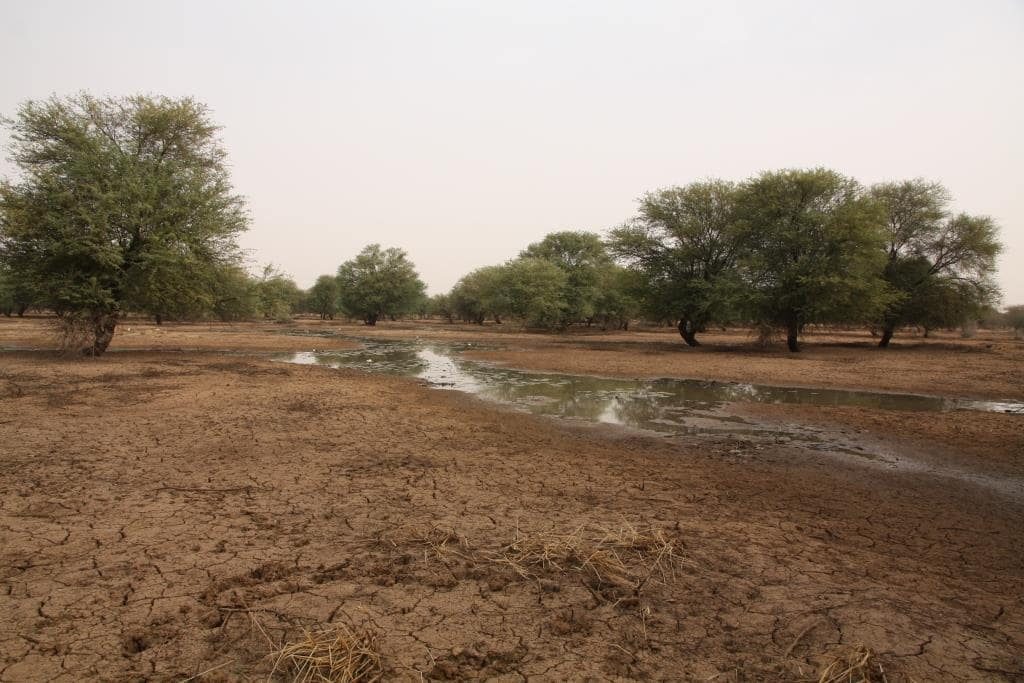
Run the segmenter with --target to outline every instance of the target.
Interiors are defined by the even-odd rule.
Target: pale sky
[[[241,240],[255,263],[273,262],[306,287],[372,242],[406,249],[433,293],[445,291],[474,267],[504,261],[549,232],[568,228],[602,232],[629,218],[643,192],[712,176],[741,179],[766,169],[825,165],[866,182],[922,176],[941,181],[953,192],[958,210],[991,215],[999,222],[1006,247],[998,275],[1008,304],[1024,303],[1024,8],[1022,0],[829,2],[529,1],[194,2],[0,0],[0,113],[11,115],[20,101],[85,90],[97,95],[148,93],[196,97],[212,109],[230,156],[235,187],[249,199],[253,227]]]

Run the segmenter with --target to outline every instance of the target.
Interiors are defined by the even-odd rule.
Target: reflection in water
[[[300,353],[278,357],[289,362],[323,365],[418,377],[437,387],[463,391],[539,414],[620,425],[662,433],[764,433],[765,425],[744,420],[725,409],[726,404],[749,402],[847,406],[858,406],[884,410],[936,411],[971,410],[1024,413],[1024,404],[824,389],[803,389],[736,383],[670,379],[634,380],[538,373],[506,369],[460,359],[458,353],[471,345],[448,345],[371,341],[359,350]],[[808,436],[807,430],[787,427],[788,436]],[[777,425],[767,430],[777,437],[781,434]]]
[[[938,468],[906,457],[886,444],[871,442],[833,430],[800,424],[756,421],[736,415],[729,404],[748,402],[869,407],[884,410],[936,411],[967,410],[1024,414],[1023,403],[980,401],[823,389],[804,389],[693,380],[632,380],[538,373],[506,369],[461,359],[458,353],[474,345],[379,341],[373,340],[359,350],[282,354],[277,359],[291,363],[314,364],[417,377],[436,387],[466,392],[537,414],[600,423],[620,425],[665,435],[695,434],[728,436],[755,442],[786,443],[833,454],[852,455],[881,466],[893,466],[909,471],[922,471],[966,481],[1024,500],[1024,481],[950,468]]]

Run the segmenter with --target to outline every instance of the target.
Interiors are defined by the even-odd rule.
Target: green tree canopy
[[[262,275],[255,285],[258,312],[266,319],[270,319],[278,321],[288,321],[300,305],[303,293],[291,277],[277,269],[274,265],[269,264],[264,267]]]
[[[508,312],[507,292],[503,291],[502,266],[485,266],[469,273],[461,278],[450,293],[450,304],[455,314],[463,320],[482,325],[489,316],[498,321]]]
[[[24,103],[14,118],[4,120],[13,133],[13,158],[21,177],[0,184],[0,251],[17,278],[37,293],[40,305],[50,307],[67,320],[85,321],[89,331],[88,354],[103,354],[112,338],[120,315],[133,305],[158,314],[173,300],[207,305],[211,268],[237,258],[236,236],[247,227],[247,217],[243,200],[232,192],[224,152],[205,106],[191,99],[142,96],[100,99],[85,94]]]
[[[327,319],[333,319],[340,309],[340,290],[336,276],[331,275],[321,275],[308,292],[308,304],[311,311],[318,314],[322,320]]]
[[[887,348],[896,329],[902,325],[917,324],[929,327],[957,325],[998,298],[998,291],[991,280],[996,258],[1001,250],[997,227],[991,218],[964,214],[952,215],[949,210],[950,194],[941,184],[915,179],[906,181],[875,184],[870,191],[872,196],[883,208],[886,239],[884,277],[896,295],[882,315],[883,333],[879,345]]]
[[[382,249],[379,244],[371,244],[353,259],[342,264],[338,271],[341,305],[349,314],[362,318],[367,325],[375,325],[381,316],[394,316],[409,312],[425,297],[425,285],[420,279],[413,264],[403,250],[395,248]]]
[[[240,265],[231,263],[214,269],[213,278],[213,297],[212,312],[221,321],[232,322],[250,319],[257,316],[260,304],[258,287],[259,283]]]
[[[761,322],[779,325],[786,329],[788,346],[791,351],[799,351],[798,337],[805,324],[820,322],[841,322],[872,319],[888,301],[888,290],[880,276],[884,260],[881,210],[856,181],[830,170],[818,168],[809,170],[787,170],[764,173],[744,184],[740,208],[749,240],[742,264],[751,288],[751,314]]]
[[[611,259],[603,242],[597,234],[583,231],[564,231],[547,234],[540,242],[531,244],[520,254],[521,258],[543,259],[559,267],[567,276],[562,298],[564,303],[562,317],[558,322],[563,327],[578,321],[592,319],[595,313],[595,305],[599,292],[600,270],[611,263]]]
[[[0,313],[8,317],[15,314],[22,316],[35,303],[36,297],[10,267],[0,261]]]
[[[1024,305],[1015,305],[1007,308],[1005,312],[1005,319],[1008,326],[1015,331],[1016,336],[1021,336],[1024,332]]]
[[[645,307],[654,318],[677,320],[680,334],[689,346],[700,345],[695,336],[713,321],[723,322],[734,317],[739,299],[744,290],[736,267],[749,233],[742,230],[737,206],[739,191],[734,183],[718,180],[710,180],[648,193],[640,200],[639,215],[626,225],[613,231],[610,242],[612,252],[643,276],[645,284]]]
[[[641,305],[644,289],[644,280],[640,273],[610,263],[599,271],[597,287],[597,296],[594,302],[594,318],[604,330],[610,327],[625,330],[633,318],[639,315],[642,309]]]
[[[507,314],[523,322],[527,326],[548,328],[563,327],[567,318],[566,312],[568,305],[565,298],[569,277],[566,271],[551,261],[539,258],[519,258],[500,267],[499,276],[500,288],[507,302]]]
[[[428,310],[430,315],[435,316],[440,316],[446,319],[448,323],[454,322],[455,311],[450,294],[438,294],[430,297]]]

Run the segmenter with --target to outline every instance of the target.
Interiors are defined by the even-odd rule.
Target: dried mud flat
[[[780,446],[759,446],[726,438],[665,441],[535,418],[400,379],[207,353],[126,352],[87,362],[28,351],[0,356],[0,611],[0,680],[264,680],[275,666],[274,648],[338,624],[371,636],[384,679],[521,679],[813,680],[836,659],[865,646],[888,680],[1024,680],[1024,504],[958,481],[873,468]],[[268,348],[311,348],[310,340],[273,338]],[[999,470],[1022,476],[1009,450],[999,457]],[[6,323],[0,338],[8,341],[29,329]],[[251,330],[253,349],[265,331]]]

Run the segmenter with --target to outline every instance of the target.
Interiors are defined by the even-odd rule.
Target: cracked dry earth
[[[377,633],[386,679],[522,679],[816,680],[816,673],[845,648],[863,644],[874,651],[889,681],[1024,680],[1024,506],[948,479],[871,469],[783,447],[755,449],[727,439],[660,440],[539,419],[400,379],[217,355],[124,353],[88,361],[16,352],[0,358],[0,680],[181,680],[214,668],[202,680],[260,680],[271,672],[270,647],[339,621]],[[653,555],[622,548],[623,571],[599,576],[574,569],[569,554],[524,575],[500,559],[516,538],[595,538],[603,530],[628,528],[659,537],[675,556],[656,567]]]

